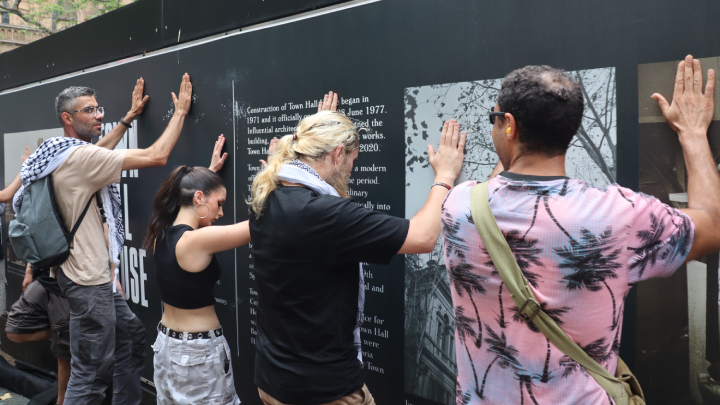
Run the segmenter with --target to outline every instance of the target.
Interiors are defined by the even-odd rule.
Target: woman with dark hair
[[[154,209],[143,245],[145,249],[153,249],[157,279],[164,310],[161,322],[158,326],[158,337],[154,345],[154,378],[157,390],[157,403],[162,405],[210,403],[235,405],[240,403],[234,387],[229,349],[216,313],[213,289],[220,277],[221,269],[215,253],[239,247],[251,242],[247,220],[233,225],[210,227],[216,220],[223,216],[222,206],[226,198],[226,190],[221,178],[212,169],[182,166],[177,168],[168,176],[155,197]],[[225,140],[221,138],[214,154],[212,168],[219,171],[227,154],[220,158],[219,150]]]

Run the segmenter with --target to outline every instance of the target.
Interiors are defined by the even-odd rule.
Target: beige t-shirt
[[[76,148],[52,174],[55,195],[60,213],[64,220],[66,228],[69,232],[77,221],[89,199],[93,197],[87,213],[76,234],[70,249],[70,255],[66,262],[60,266],[67,277],[76,283],[82,285],[99,285],[111,282],[110,260],[101,217],[94,194],[104,186],[121,181],[122,164],[125,156],[125,150],[110,150],[92,145],[85,145]],[[111,208],[105,207],[106,212]]]

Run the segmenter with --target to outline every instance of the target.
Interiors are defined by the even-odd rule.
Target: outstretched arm
[[[714,101],[715,72],[711,69],[707,72],[707,82],[704,95],[702,88],[702,71],[700,61],[689,55],[678,66],[673,97],[671,105],[662,95],[656,93],[651,95],[658,103],[667,122],[678,135],[682,147],[688,178],[688,209],[682,209],[694,222],[696,228],[695,239],[686,261],[720,251],[720,177],[708,143],[707,131],[713,117]]]
[[[132,103],[131,108],[122,120],[126,123],[131,124],[135,118],[143,112],[145,105],[150,98],[146,94],[143,98],[144,82],[144,78],[138,79],[132,95]],[[126,125],[119,124],[97,142],[96,146],[103,147],[111,150],[115,148],[124,135],[127,129]]]
[[[426,203],[420,211],[411,219],[407,237],[398,254],[414,254],[431,252],[435,246],[441,230],[441,213],[442,203],[449,191],[445,186],[432,186]],[[432,147],[428,145],[428,156],[436,175],[435,182],[447,184],[452,187],[460,172],[464,159],[465,133],[460,133],[458,124],[453,119],[444,124],[437,154]]]
[[[17,192],[21,185],[20,173],[18,173],[8,187],[0,191],[0,202],[11,202],[13,198],[15,193]],[[30,148],[26,146],[25,152],[21,158],[21,166],[30,155]]]
[[[212,254],[232,249],[251,243],[248,220],[236,224],[221,226],[208,226],[189,232],[184,233],[178,242],[176,248],[178,262],[183,269],[190,272],[199,272],[206,268],[212,258]]]
[[[178,97],[173,93],[171,93],[175,107],[175,111],[167,127],[159,139],[148,148],[144,149],[131,149],[126,152],[123,163],[122,170],[140,169],[145,168],[163,166],[165,165],[179,137],[183,126],[184,120],[190,109],[192,92],[192,86],[189,75],[186,73],[183,77]]]

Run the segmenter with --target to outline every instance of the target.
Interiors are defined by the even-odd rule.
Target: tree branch
[[[12,6],[8,6],[9,0],[0,0],[0,12],[16,15],[31,27],[28,28],[35,28],[48,35],[60,31],[68,26],[79,23],[76,13],[81,10],[85,10],[93,6],[97,8],[99,15],[115,9],[124,5],[118,0],[75,0],[47,1],[34,4],[30,4],[30,11],[24,11],[20,10],[20,5],[23,0],[12,0]],[[45,26],[41,21],[49,18],[54,23],[52,28]],[[63,28],[55,29],[55,23],[62,22],[66,23]],[[94,14],[87,17],[89,19],[97,15]]]
[[[581,124],[581,125],[578,131],[577,138],[582,143],[588,154],[612,184],[616,182],[614,174],[610,172],[600,150],[596,147]]]
[[[614,143],[610,137],[609,133],[609,129],[603,126],[601,118],[597,112],[593,103],[585,87],[581,76],[576,71],[576,76],[580,85],[583,94],[586,100],[588,100],[588,106],[593,114],[598,126],[602,132],[607,141],[614,161],[617,162],[616,153],[616,149]]]

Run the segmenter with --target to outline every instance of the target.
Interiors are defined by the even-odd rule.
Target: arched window
[[[442,342],[441,347],[443,352],[447,355],[449,350],[449,338],[450,332],[449,323],[449,319],[447,314],[443,314],[443,320],[444,326],[442,336]]]

